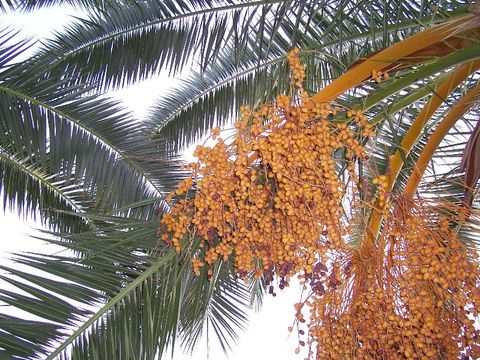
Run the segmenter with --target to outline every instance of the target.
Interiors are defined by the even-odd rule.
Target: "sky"
[[[299,294],[299,286],[292,286],[282,291],[278,291],[275,298],[269,295],[265,296],[263,309],[257,313],[253,311],[249,313],[249,322],[246,331],[239,333],[239,341],[228,356],[229,360],[244,360],[271,359],[280,360],[303,359],[305,354],[294,355],[294,351],[297,346],[297,342],[294,336],[289,337],[288,327],[292,325],[295,311],[292,304],[298,302]],[[26,251],[41,252],[49,255],[62,249],[31,237],[40,226],[32,220],[19,218],[16,214],[9,211],[3,213],[0,209],[0,226],[2,233],[0,244],[0,264],[13,265],[8,259],[11,253]],[[9,16],[2,15],[2,28],[5,23],[22,30],[23,35],[41,39],[49,36],[52,31],[60,31],[63,25],[68,22],[69,13],[79,15],[71,9],[61,8],[43,9],[27,15],[17,16],[13,15]],[[116,92],[111,95],[123,101],[126,107],[132,110],[138,118],[144,118],[155,101],[172,83],[172,79],[167,76],[162,76]],[[174,355],[173,360],[207,359],[207,348],[205,339],[202,339],[198,347],[191,356],[178,352]],[[225,360],[225,356],[217,342],[211,339],[208,360]],[[11,314],[21,316],[23,312],[19,311]],[[0,287],[8,286],[0,281]],[[190,159],[191,155],[187,152],[185,156]]]

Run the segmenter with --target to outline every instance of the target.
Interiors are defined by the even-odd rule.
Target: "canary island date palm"
[[[238,273],[235,261],[227,255],[205,268],[190,260],[198,251],[195,245],[177,252],[161,239],[164,229],[157,236],[158,220],[172,209],[163,202],[163,196],[185,175],[176,164],[176,153],[216,126],[222,126],[240,115],[241,104],[259,105],[291,89],[287,52],[293,47],[300,48],[300,58],[308,70],[303,86],[317,103],[336,101],[341,107],[366,113],[377,137],[366,145],[375,153],[358,170],[364,188],[380,175],[383,189],[377,197],[371,188],[363,195],[381,203],[382,194],[417,191],[414,178],[422,178],[424,167],[430,179],[419,190],[474,206],[478,176],[475,165],[476,132],[470,125],[474,92],[459,101],[456,112],[443,116],[457,98],[476,85],[477,17],[468,3],[415,2],[353,1],[326,2],[310,1],[188,1],[88,2],[64,1],[85,8],[87,18],[73,20],[65,29],[44,42],[27,60],[16,64],[15,59],[30,43],[16,41],[11,29],[1,30],[0,77],[1,118],[0,177],[5,203],[12,203],[25,214],[36,214],[54,230],[55,240],[48,239],[70,251],[53,255],[20,253],[13,260],[42,272],[3,266],[3,279],[24,292],[1,289],[0,300],[44,320],[27,320],[3,314],[0,319],[0,352],[9,358],[139,358],[150,359],[163,355],[168,346],[174,348],[177,341],[192,350],[206,324],[214,331],[225,349],[245,322],[245,308],[262,297],[265,281],[271,283],[273,274]],[[128,85],[166,70],[175,75],[193,64],[193,72],[158,102],[147,122],[139,122],[104,95],[108,90]],[[359,254],[367,253],[386,221],[379,205],[368,215],[368,233],[363,226],[349,241]],[[390,52],[373,53],[416,33],[445,23],[445,34],[414,40]],[[456,142],[432,143],[428,139],[444,139],[436,130],[445,116],[447,124],[460,118],[465,124],[447,132]],[[16,6],[33,12],[37,7],[64,3],[60,1],[11,1],[2,1],[2,9]],[[478,234],[469,225],[457,227],[462,240],[472,247]],[[379,79],[386,70],[391,78],[379,84],[366,80],[373,75]],[[462,169],[466,176],[451,170],[463,154]],[[430,166],[440,159],[451,159],[450,167]],[[473,211],[464,220],[471,223],[477,217]],[[425,149],[437,149],[433,161]],[[218,241],[218,234],[210,233],[212,245]],[[336,166],[342,166],[342,156],[337,153]],[[465,153],[462,145],[472,133]],[[53,280],[45,274],[56,275],[63,280]],[[90,304],[101,308],[92,314]]]

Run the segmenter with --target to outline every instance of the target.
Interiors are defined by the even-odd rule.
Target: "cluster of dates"
[[[295,306],[295,325],[299,338],[299,346],[307,346],[308,356],[320,359],[410,359],[454,358],[460,353],[470,356],[479,356],[479,334],[473,325],[477,316],[479,269],[477,257],[462,244],[452,226],[452,217],[438,214],[430,203],[406,204],[400,196],[396,199],[385,191],[385,175],[374,178],[372,188],[377,190],[378,202],[385,213],[384,225],[378,238],[355,247],[345,241],[355,232],[368,236],[368,218],[353,221],[355,214],[368,214],[375,202],[362,201],[359,192],[364,186],[359,181],[354,164],[368,159],[365,143],[375,132],[363,113],[327,104],[313,105],[302,87],[305,70],[299,61],[297,49],[288,54],[293,84],[299,92],[293,97],[278,95],[274,102],[254,109],[244,106],[230,141],[221,138],[219,129],[213,129],[212,138],[217,141],[212,147],[198,146],[194,154],[199,160],[187,167],[192,173],[170,196],[170,211],[162,216],[159,237],[179,252],[192,252],[192,269],[197,276],[211,276],[216,262],[232,259],[239,277],[263,278],[270,294],[275,295],[275,286],[283,290],[295,275],[300,279],[306,294]],[[344,211],[346,196],[354,211]],[[340,157],[343,167],[338,166]]]

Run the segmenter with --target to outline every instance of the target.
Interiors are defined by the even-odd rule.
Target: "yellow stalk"
[[[405,188],[404,194],[408,197],[413,197],[428,164],[431,160],[436,150],[441,142],[458,120],[474,105],[480,100],[480,85],[477,85],[456,103],[437,127],[429,139],[416,163],[412,174],[411,175]]]
[[[351,69],[310,98],[312,105],[330,102],[346,91],[358,85],[369,77],[374,70],[381,70],[417,51],[426,47],[475,28],[480,25],[480,17],[474,13],[470,13],[453,19],[444,23],[428,28],[406,39],[379,52]]]
[[[455,89],[472,73],[480,68],[480,62],[479,60],[464,64],[451,73],[438,87],[431,98],[422,109],[402,140],[389,165],[387,193],[391,191],[400,171],[404,165],[404,161],[417,141],[426,123],[449,95]],[[360,250],[359,256],[364,257],[366,253],[375,251],[375,244],[381,224],[383,220],[384,210],[377,201],[372,212],[366,234],[365,242]],[[385,244],[380,244],[380,257],[377,264],[379,276],[377,280],[382,284],[383,274],[383,251]]]
[[[463,65],[451,73],[441,84],[435,91],[434,94],[422,109],[402,140],[399,149],[397,149],[390,162],[388,173],[388,185],[385,191],[390,192],[404,164],[404,159],[408,155],[420,136],[426,123],[445,100],[451,92],[471,74],[480,68],[480,61],[478,60]],[[370,220],[369,233],[373,240],[377,237],[383,217],[383,212],[377,200]]]
[[[463,65],[453,72],[435,91],[432,97],[417,116],[414,122],[407,132],[401,142],[400,147],[395,153],[390,163],[389,172],[389,184],[388,191],[391,191],[394,183],[404,163],[403,158],[407,156],[418,139],[426,123],[445,100],[451,92],[455,89],[471,74],[480,68],[480,59]]]

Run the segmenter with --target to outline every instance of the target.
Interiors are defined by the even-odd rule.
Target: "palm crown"
[[[163,198],[186,174],[179,168],[179,151],[194,143],[214,126],[223,126],[237,117],[242,104],[259,105],[290,89],[287,52],[296,46],[307,69],[304,87],[318,101],[336,101],[342,106],[367,112],[375,128],[374,155],[361,171],[366,183],[394,166],[396,172],[388,185],[389,191],[417,191],[417,185],[409,185],[413,168],[427,167],[419,191],[474,206],[478,176],[476,156],[479,128],[471,124],[477,111],[472,106],[478,98],[478,16],[472,15],[467,22],[452,24],[449,20],[469,13],[470,4],[455,1],[438,7],[438,2],[399,1],[387,4],[383,1],[198,1],[23,1],[7,0],[0,3],[0,10],[15,8],[33,12],[38,7],[66,3],[85,8],[87,19],[77,19],[45,42],[25,61],[17,64],[14,59],[29,47],[29,42],[18,38],[13,29],[0,29],[0,181],[5,204],[14,205],[26,214],[37,214],[57,236],[48,240],[71,250],[68,255],[18,254],[14,261],[62,278],[62,282],[46,276],[1,266],[8,274],[0,277],[32,297],[4,289],[0,290],[0,301],[45,319],[39,322],[0,314],[0,353],[11,358],[34,358],[44,355],[77,358],[153,358],[178,341],[191,350],[208,322],[226,350],[246,321],[245,309],[260,301],[265,288],[260,280],[240,281],[230,260],[216,264],[211,281],[194,276],[189,259],[157,240],[158,219],[168,209]],[[193,70],[157,103],[146,122],[140,122],[104,94],[165,71],[177,75],[193,63]],[[371,65],[376,53],[414,34],[442,23],[449,24],[438,39],[428,38],[417,51],[393,50],[391,65]],[[443,141],[432,148],[428,142],[454,103],[462,120],[438,138]],[[391,73],[390,79],[381,83],[364,82],[374,71],[385,68]],[[459,229],[466,244],[474,247],[479,234],[467,225]],[[374,229],[382,224],[382,213],[371,214]],[[82,308],[102,304],[100,310],[93,314]],[[361,233],[350,241],[360,247],[364,238]],[[433,158],[426,157],[424,148],[433,150]],[[465,101],[459,100],[465,92],[472,95]],[[64,298],[83,304],[80,308]]]

